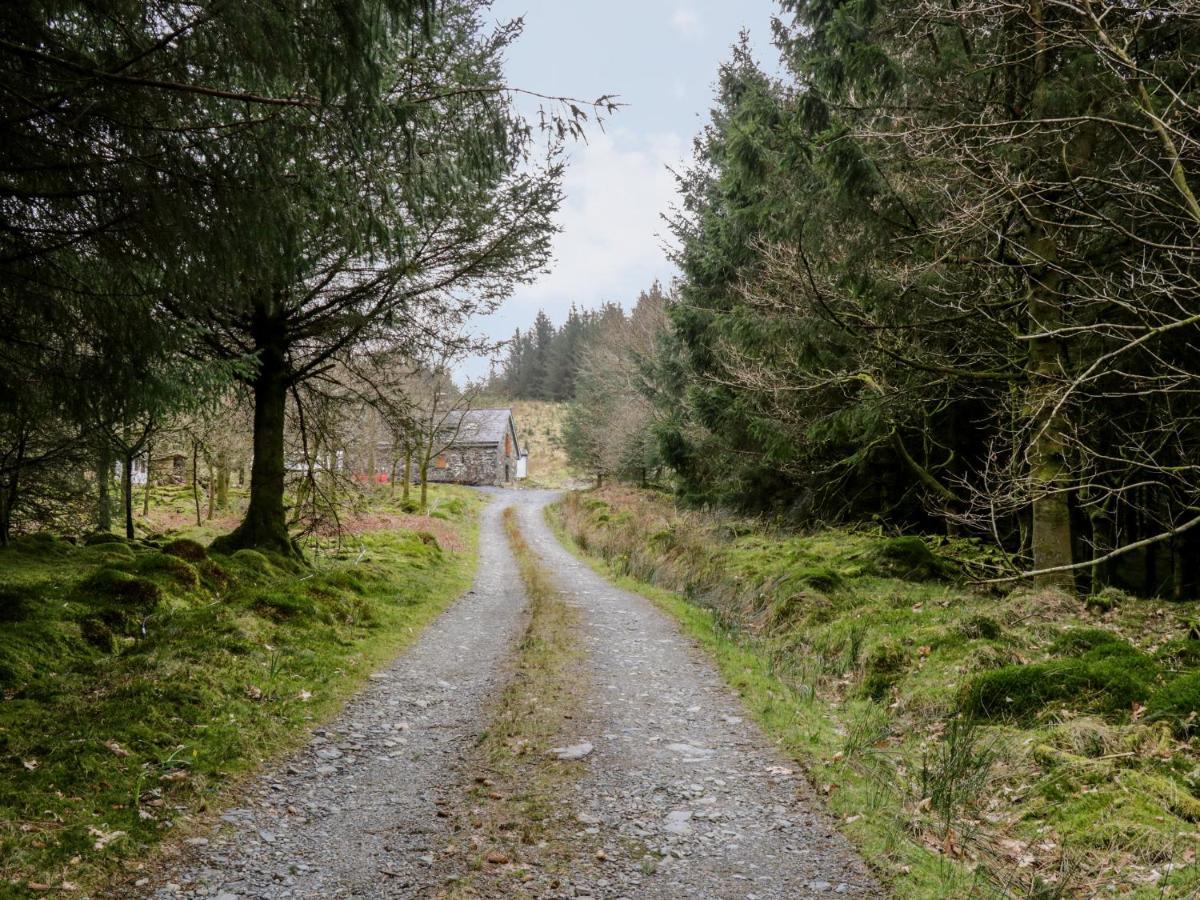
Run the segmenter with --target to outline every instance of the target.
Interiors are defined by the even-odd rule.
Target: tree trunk
[[[1030,341],[1029,370],[1032,390],[1033,438],[1030,448],[1030,474],[1032,494],[1032,549],[1034,570],[1041,570],[1067,566],[1073,563],[1072,532],[1069,499],[1069,474],[1065,456],[1065,439],[1068,423],[1064,407],[1057,408],[1054,386],[1066,372],[1057,337],[1048,335],[1063,324],[1058,310],[1057,277],[1051,270],[1055,254],[1052,240],[1044,236],[1031,241],[1031,248],[1042,263],[1030,277],[1029,310],[1031,334],[1045,334]],[[1074,576],[1070,570],[1039,575],[1038,584],[1074,592]]]
[[[148,442],[146,446],[146,481],[143,498],[143,505],[142,514],[144,518],[148,516],[153,482],[152,461],[153,455],[153,445]]]
[[[243,521],[235,531],[214,541],[212,547],[219,552],[231,552],[243,548],[259,548],[299,557],[300,553],[289,537],[284,507],[285,481],[284,438],[287,386],[287,367],[281,321],[260,314],[256,318],[253,331],[260,365],[253,386],[255,404],[250,499]]]
[[[0,492],[0,546],[8,546],[11,539],[11,528],[12,512],[19,496],[20,478],[27,441],[27,432],[23,429],[19,437],[11,476]]]
[[[230,476],[228,457],[227,451],[221,450],[217,456],[216,493],[216,507],[221,510],[226,510],[228,503],[228,491]]]
[[[196,520],[196,525],[199,526],[202,524],[200,505],[198,477],[198,466],[199,442],[193,439],[192,456],[191,478]]]
[[[212,462],[206,453],[206,460],[208,477],[207,496],[207,509],[206,520],[212,521],[214,514],[216,480]]]
[[[112,455],[112,448],[106,436],[101,441],[98,449],[97,468],[98,508],[97,527],[98,531],[107,532],[111,530],[112,524],[111,491],[111,480],[113,460]]]
[[[135,454],[127,451],[123,455],[123,502],[125,526],[125,535],[127,540],[133,540],[135,535],[134,529],[133,514],[132,467]]]
[[[423,459],[419,469],[420,479],[420,510],[422,514],[427,513],[428,479],[427,475],[429,459]]]
[[[402,501],[406,502],[410,499],[412,475],[413,453],[411,449],[407,449],[405,453],[402,497]]]

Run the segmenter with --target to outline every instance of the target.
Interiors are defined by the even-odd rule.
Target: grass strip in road
[[[194,541],[110,541],[82,546],[42,535],[17,539],[0,557],[0,897],[69,896],[94,890],[113,880],[134,881],[163,842],[205,825],[205,814],[236,798],[238,788],[263,762],[298,744],[310,727],[335,715],[368,675],[392,658],[469,586],[475,567],[480,497],[467,489],[438,488],[439,526],[453,531],[459,551],[442,548],[430,532],[395,530],[363,534],[356,545],[307,567],[245,549],[230,556],[210,555]]]
[[[583,771],[586,761],[561,761],[547,752],[553,747],[581,740],[571,724],[578,721],[583,688],[582,653],[578,646],[578,613],[564,601],[520,531],[513,508],[504,510],[504,525],[528,598],[528,622],[516,654],[511,678],[496,702],[495,714],[481,738],[471,767],[475,773],[468,789],[466,846],[453,845],[447,849],[451,861],[465,862],[468,871],[447,894],[451,896],[541,896],[558,888],[558,878],[568,872],[581,851],[571,810],[561,804],[563,788]]]

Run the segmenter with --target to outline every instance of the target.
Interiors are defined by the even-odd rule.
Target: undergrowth
[[[47,891],[86,891],[114,878],[134,878],[157,843],[194,827],[199,813],[222,802],[241,776],[296,741],[307,727],[331,715],[372,670],[390,657],[469,584],[474,562],[477,498],[467,490],[439,486],[438,493],[459,511],[451,523],[466,549],[456,553],[413,531],[379,531],[362,535],[335,556],[317,556],[306,566],[284,557],[244,550],[229,556],[209,555],[199,542],[172,534],[130,543],[110,535],[77,544],[40,534],[19,538],[0,558],[0,897],[44,896]]]
[[[568,496],[550,512],[552,521],[594,565],[668,609],[710,650],[766,729],[802,764],[840,823],[899,896],[1193,896],[1200,888],[1195,856],[1200,839],[1200,737],[1195,736],[1200,697],[1200,646],[1196,603],[1169,603],[1113,595],[1079,601],[1052,592],[1023,590],[1002,594],[971,590],[956,575],[988,551],[972,541],[885,535],[868,529],[795,534],[715,514],[678,510],[668,496],[618,487]]]

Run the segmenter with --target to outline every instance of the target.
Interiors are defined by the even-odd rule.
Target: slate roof
[[[480,445],[495,446],[503,440],[511,415],[511,408],[471,409],[462,414],[458,432],[453,442],[455,446],[464,445]],[[458,417],[451,417],[447,424],[451,430],[459,423]]]

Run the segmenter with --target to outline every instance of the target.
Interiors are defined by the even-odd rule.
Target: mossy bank
[[[438,529],[450,529],[456,547],[445,547],[427,531],[381,530],[350,537],[336,553],[313,556],[308,565],[251,550],[211,557],[200,543],[169,536],[131,543],[107,535],[73,543],[46,536],[21,537],[0,556],[0,898],[94,889],[113,878],[133,880],[157,843],[186,832],[196,815],[221,802],[244,774],[297,741],[308,727],[332,715],[365,677],[416,636],[419,630],[468,586],[474,568],[479,498],[466,489],[439,487],[434,494]]]
[[[965,587],[956,574],[983,551],[972,542],[887,536],[872,531],[778,532],[752,521],[681,511],[665,495],[613,488],[569,496],[549,513],[553,523],[601,570],[660,604],[709,650],[760,722],[801,764],[841,825],[899,896],[1193,896],[1200,886],[1195,858],[1200,839],[1200,739],[1195,734],[1200,695],[1200,605],[1136,599],[1113,593],[1078,601],[1050,592],[982,592]]]

